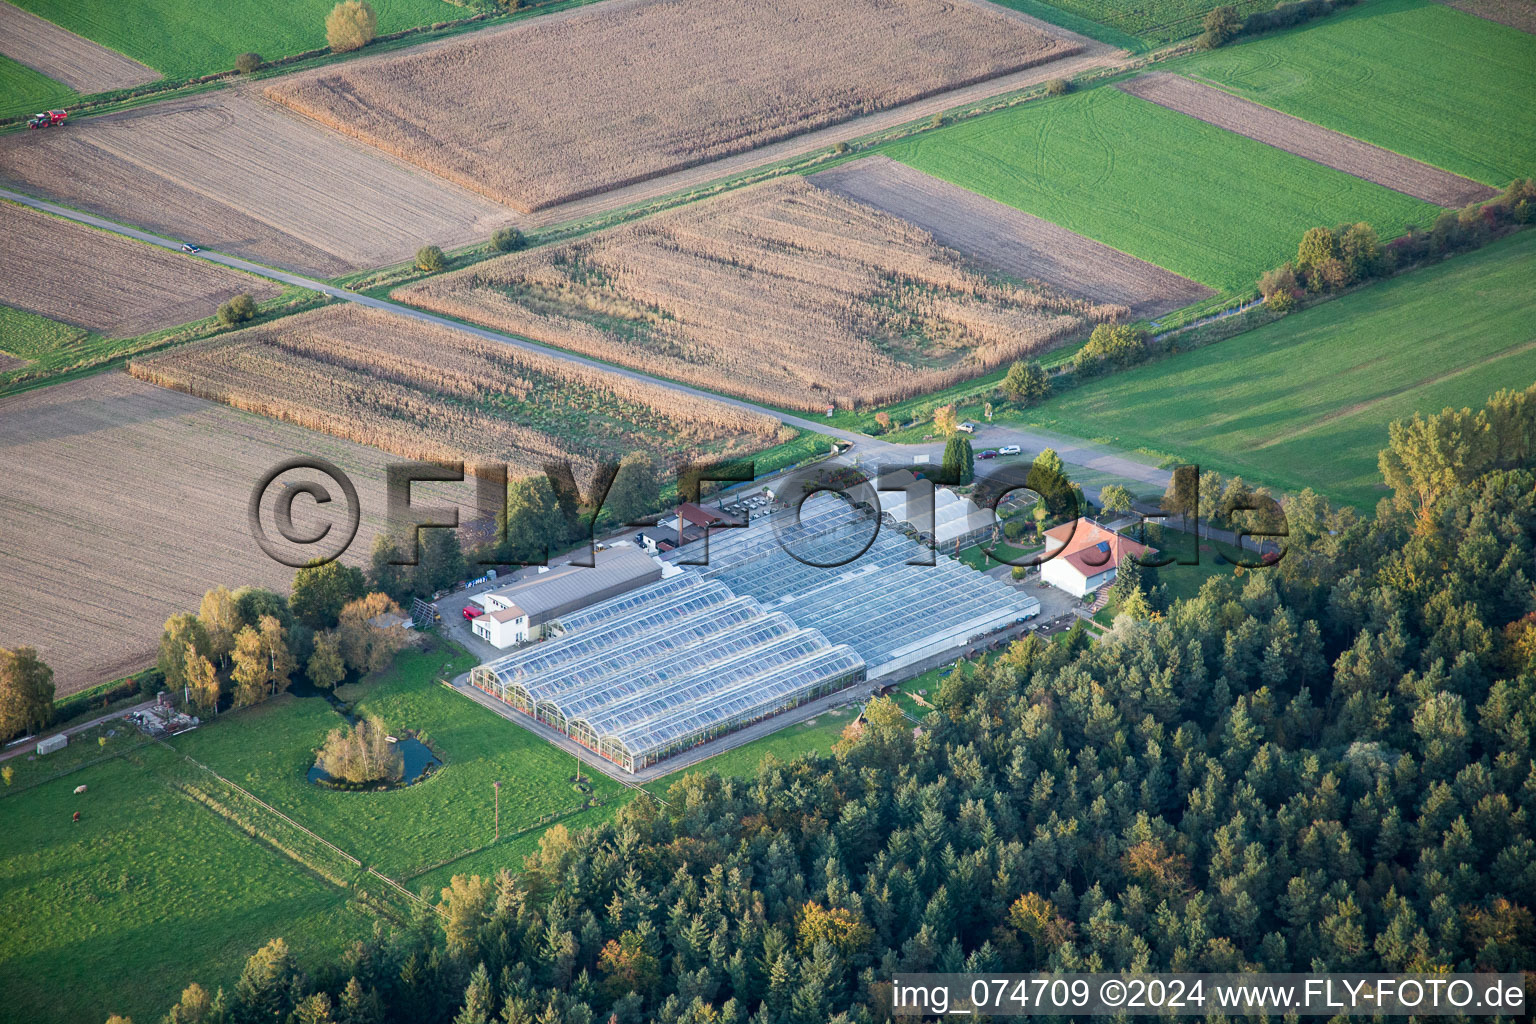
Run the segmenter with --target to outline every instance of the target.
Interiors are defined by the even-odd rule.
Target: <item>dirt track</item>
[[[245,291],[260,299],[276,295],[280,289],[270,282],[7,203],[0,203],[0,232],[17,254],[6,274],[0,276],[0,302],[112,337],[126,337],[211,316],[222,301]]]
[[[154,81],[162,77],[160,73],[124,55],[81,37],[27,11],[0,0],[0,52],[68,86],[83,95],[130,87]]]
[[[294,571],[265,556],[249,535],[246,505],[259,476],[281,461],[301,454],[330,459],[353,478],[360,495],[361,527],[345,561],[363,565],[385,515],[384,464],[397,460],[380,451],[282,424],[141,382],[121,373],[110,373],[0,399],[0,521],[5,523],[5,543],[0,545],[0,647],[34,646],[53,669],[60,695],[131,672],[154,660],[161,625],[173,611],[195,610],[203,591],[216,585],[260,585],[286,592]],[[460,501],[465,519],[473,514],[473,483],[414,487],[413,501],[442,505]],[[294,502],[295,523],[303,530],[312,527],[314,504]]]
[[[514,219],[512,212],[289,114],[243,89],[230,89],[94,118],[55,131],[14,133],[0,139],[0,181],[172,237],[183,238],[236,255],[322,277],[405,260],[422,244],[460,245],[486,238],[495,228]]]
[[[1149,317],[1187,305],[1213,293],[1209,288],[1036,217],[881,156],[872,156],[808,177],[812,184],[883,210],[929,231],[937,240],[997,270],[1019,278],[1037,280],[1077,297],[1129,307],[1134,317]]]
[[[1118,85],[1123,91],[1230,131],[1439,206],[1455,208],[1494,196],[1496,191],[1480,183],[1466,179],[1175,74],[1154,71]]]

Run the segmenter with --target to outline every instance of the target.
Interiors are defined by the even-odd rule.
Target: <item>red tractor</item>
[[[30,129],[36,129],[65,124],[68,116],[68,110],[50,110],[37,114],[27,122]]]

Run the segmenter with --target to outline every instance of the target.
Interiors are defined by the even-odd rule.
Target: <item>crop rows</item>
[[[776,443],[781,427],[774,418],[707,400],[684,399],[657,385],[470,337],[454,331],[356,307],[330,307],[132,363],[129,371],[139,378],[279,420],[373,446],[411,459],[506,463],[514,475],[539,472],[549,460],[570,460],[580,477],[601,456],[616,458],[639,448],[678,458],[708,453],[742,454]]]
[[[387,58],[343,64],[280,79],[265,90],[268,96],[313,119],[526,212],[604,191],[1075,53],[1080,47],[1005,12],[970,2],[943,0],[651,0],[619,6],[612,3],[569,17],[549,16]]]
[[[1016,286],[979,272],[918,227],[795,179],[786,179],[555,247],[517,254],[399,290],[397,298],[657,374],[775,405],[809,410],[883,403],[953,383],[1051,345],[1125,310],[1065,297],[1044,287]]]

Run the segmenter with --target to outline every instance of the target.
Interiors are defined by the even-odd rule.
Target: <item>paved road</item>
[[[99,716],[84,723],[62,730],[62,734],[73,735],[91,729],[106,722],[123,717],[135,711],[146,710],[154,705],[154,700],[151,700]],[[36,736],[18,743],[15,747],[0,754],[0,761],[33,752],[39,740],[60,734],[56,731],[46,730]]]

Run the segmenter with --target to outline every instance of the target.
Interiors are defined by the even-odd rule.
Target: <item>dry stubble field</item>
[[[35,646],[53,669],[61,695],[122,675],[153,661],[162,624],[173,611],[195,610],[203,591],[216,585],[262,585],[286,592],[294,571],[263,554],[249,535],[246,509],[253,487],[269,468],[296,455],[317,455],[335,463],[356,482],[361,504],[361,528],[344,561],[362,565],[385,518],[384,466],[398,459],[384,452],[270,420],[142,382],[122,373],[109,373],[0,399],[0,489],[0,647]],[[460,503],[462,520],[474,517],[473,483],[418,488],[413,500],[430,504]],[[294,502],[295,522],[303,530],[321,521],[305,499]]]
[[[1227,130],[1439,206],[1455,208],[1493,197],[1497,191],[1487,186],[1175,74],[1153,71],[1117,85],[1123,91]]]
[[[583,485],[599,459],[615,460],[642,449],[674,462],[704,454],[746,455],[779,443],[782,426],[776,418],[705,399],[682,398],[661,386],[498,343],[412,319],[348,304],[331,306],[132,362],[129,372],[144,380],[387,451],[408,459],[503,463],[513,476],[537,473],[550,461],[568,461]]]
[[[767,404],[804,410],[881,404],[957,382],[1074,336],[1127,310],[1072,298],[1044,286],[1018,287],[979,270],[920,228],[792,176],[561,245],[511,255],[396,290],[394,298],[658,375]]]
[[[931,232],[937,241],[1011,277],[1039,282],[1073,296],[1098,303],[1126,306],[1134,317],[1152,317],[1214,294],[1205,286],[1022,211],[977,194],[877,154],[808,177],[811,184],[887,212]]]
[[[8,203],[0,203],[0,237],[5,237],[11,256],[6,272],[0,276],[0,303],[114,337],[127,337],[212,316],[220,302],[245,291],[262,300],[280,291],[272,282]]]
[[[587,196],[1075,53],[1080,46],[999,8],[963,0],[648,0],[529,20],[503,30],[475,33],[414,51],[351,62],[279,79],[267,87],[267,95],[316,120],[525,212]]]
[[[206,247],[315,276],[328,277],[406,259],[424,242],[450,246],[481,240],[515,217],[509,210],[328,131],[238,88],[165,102],[90,119],[58,131],[18,132],[0,138],[0,182],[172,237],[195,241]]]

